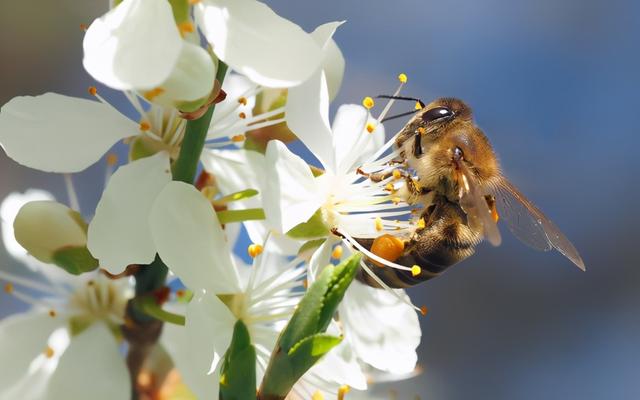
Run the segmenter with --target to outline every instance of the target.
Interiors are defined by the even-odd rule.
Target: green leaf
[[[219,211],[216,213],[221,224],[231,223],[236,222],[240,222],[252,220],[264,220],[266,217],[262,208],[251,208],[253,209],[233,210],[227,210]]]
[[[240,319],[235,324],[232,340],[228,350],[225,354],[220,374],[220,394],[219,398],[222,400],[256,400],[256,376],[255,372],[256,358],[255,348],[251,343],[249,332],[245,324]]]
[[[320,315],[319,323],[323,331],[327,328],[339,304],[342,300],[346,291],[353,280],[360,266],[361,257],[361,253],[356,253],[335,267],[329,286],[324,298],[324,302],[322,311]]]
[[[294,314],[282,334],[278,343],[280,348],[287,352],[297,343],[307,337],[315,334],[319,332],[319,321],[323,306],[324,297],[328,289],[332,276],[334,267],[328,264],[323,270],[315,282],[308,288],[307,292],[299,304]]]
[[[85,246],[80,247],[67,247],[56,250],[52,256],[52,262],[66,271],[74,275],[78,275],[85,272],[93,271],[98,267],[99,263],[91,254]]]
[[[327,236],[329,229],[323,219],[321,210],[319,208],[312,216],[309,220],[297,225],[287,232],[286,235],[295,239],[309,239]]]
[[[168,0],[172,8],[173,13],[176,24],[180,24],[189,20],[189,13],[190,9],[188,0]]]

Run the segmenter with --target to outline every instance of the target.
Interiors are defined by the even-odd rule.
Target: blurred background
[[[310,31],[323,22],[347,19],[335,36],[348,62],[342,90],[334,105],[360,101],[365,96],[392,92],[402,71],[410,77],[404,94],[422,98],[426,102],[441,96],[461,97],[473,108],[477,122],[483,128],[499,154],[506,175],[570,237],[586,261],[587,272],[581,272],[558,253],[539,253],[520,243],[503,227],[504,244],[496,249],[483,243],[475,256],[438,278],[410,291],[415,303],[427,305],[430,314],[422,318],[423,338],[419,351],[423,373],[413,379],[376,388],[385,398],[438,400],[445,399],[640,399],[640,269],[636,258],[640,164],[634,147],[640,144],[639,77],[640,2],[629,0],[526,0],[372,1],[334,0],[297,2],[278,0],[268,2],[276,11]],[[0,1],[0,105],[15,96],[50,91],[87,98],[86,87],[94,84],[81,66],[82,23],[89,23],[106,10],[107,1]],[[66,202],[62,177],[21,168],[0,152],[0,196],[32,187],[45,188]],[[104,161],[75,177],[84,210],[95,208],[103,184]],[[0,316],[22,307],[9,296],[0,296]],[[0,264],[19,269],[18,265],[0,248]],[[403,122],[386,126],[391,135]]]

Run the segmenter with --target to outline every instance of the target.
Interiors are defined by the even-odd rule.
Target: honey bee
[[[408,269],[380,268],[381,264],[371,259],[365,261],[377,278],[361,271],[357,279],[371,286],[380,287],[380,281],[393,288],[408,287],[438,276],[448,268],[472,255],[477,245],[485,239],[495,246],[500,245],[501,237],[497,225],[498,219],[504,220],[513,234],[524,243],[543,251],[556,249],[581,269],[586,267],[577,250],[561,231],[503,175],[495,153],[487,137],[473,121],[471,109],[462,101],[454,98],[440,98],[425,106],[421,101],[414,115],[396,136],[395,143],[397,156],[394,162],[404,165],[403,175],[406,180],[404,197],[411,203],[423,206],[415,231],[406,239],[386,235],[373,239],[357,239],[359,243],[372,253]],[[369,179],[383,179],[389,175],[372,175]],[[400,97],[406,100],[420,100]]]

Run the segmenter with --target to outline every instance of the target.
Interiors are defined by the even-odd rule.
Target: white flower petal
[[[201,160],[205,169],[214,175],[218,186],[223,194],[230,194],[250,188],[258,190],[259,194],[251,198],[229,204],[230,209],[263,208],[263,203],[262,199],[265,191],[264,185],[268,183],[266,161],[265,156],[257,152],[240,149],[238,150],[203,150]],[[253,243],[264,243],[269,235],[269,250],[281,254],[294,255],[302,244],[298,241],[291,239],[272,228],[266,220],[244,221],[243,223],[249,236]]]
[[[240,122],[241,118],[239,116],[240,112],[245,113],[245,119],[250,119],[252,116],[252,111],[255,105],[256,101],[255,97],[257,85],[244,76],[236,73],[229,73],[225,76],[223,87],[227,95],[226,100],[219,103],[215,107],[210,126],[210,128],[215,128],[219,132],[227,132],[218,128],[231,126]],[[246,105],[240,103],[239,100],[242,96],[246,101]],[[217,136],[209,134],[207,139],[212,139]]]
[[[210,95],[214,85],[216,68],[211,57],[207,51],[199,46],[189,43],[185,43],[177,63],[168,79],[159,86],[164,90],[161,94],[153,98],[153,102],[169,107],[175,107],[182,109],[184,105],[201,99],[207,99]]]
[[[75,399],[108,400],[129,398],[131,391],[128,371],[123,357],[120,353],[117,342],[107,326],[101,322],[97,322],[78,335],[72,337],[68,347],[61,357],[58,365],[50,380],[48,388],[48,397],[52,400]]]
[[[282,142],[275,140],[268,143],[266,154],[267,164],[269,168],[270,183],[265,189],[263,200],[268,222],[279,229],[281,233],[285,233],[297,225],[308,220],[318,209],[324,200],[319,194],[315,179],[308,165],[299,157],[290,151]]]
[[[199,292],[192,300],[187,307],[186,326],[191,368],[181,372],[185,373],[185,380],[197,396],[202,399],[218,399],[218,389],[220,361],[230,344],[236,319],[225,304],[213,294]]]
[[[374,131],[370,133],[366,130],[366,126],[370,119],[368,111],[363,106],[352,104],[341,105],[338,110],[334,119],[332,127],[333,143],[338,171],[344,173],[353,172],[357,166],[376,151],[383,144],[384,136],[384,127],[381,123],[376,125]]]
[[[358,282],[354,281],[348,289],[342,302],[339,307],[339,311],[345,334],[345,339],[349,341],[353,350],[360,359],[378,369],[393,373],[401,374],[413,371],[417,361],[416,349],[420,342],[421,332],[417,314],[413,308],[401,301],[395,296],[385,290],[372,288]],[[406,296],[403,291],[398,291],[402,296]]]
[[[0,363],[0,398],[5,398],[3,393],[17,383],[23,375],[27,374],[34,359],[43,353],[47,346],[47,340],[54,330],[66,321],[62,319],[50,317],[47,311],[29,311],[7,317],[0,322],[0,353],[5,362]]]
[[[15,240],[13,224],[16,216],[21,207],[25,204],[32,201],[49,200],[54,200],[54,197],[48,192],[37,189],[29,189],[24,193],[12,192],[4,199],[0,205],[0,222],[2,229],[2,240],[7,251],[12,257],[20,261],[33,270],[39,270],[43,264],[32,256],[30,256],[27,251]]]
[[[239,279],[230,255],[230,250],[213,207],[200,192],[191,185],[180,182],[170,182],[157,198],[152,208],[149,221],[153,237],[159,255],[171,270],[192,290],[205,289],[213,293],[233,293],[239,290]]]
[[[266,5],[258,1],[248,0],[202,0],[195,8],[196,19],[216,55],[233,69],[245,75],[253,81],[264,86],[281,88],[295,86],[306,80],[318,67],[322,60],[322,52],[312,37],[295,24],[277,15]]]
[[[342,83],[345,67],[345,61],[341,51],[332,37],[338,27],[344,23],[344,21],[340,22],[332,22],[321,25],[314,30],[311,35],[319,46],[323,49],[323,58],[321,67],[325,72],[328,88],[329,96],[329,100],[333,100],[336,96]]]
[[[333,250],[334,245],[340,242],[340,239],[339,239],[333,235],[330,235],[325,242],[322,243],[319,248],[315,250],[309,261],[308,266],[308,279],[310,283],[314,282],[319,274],[326,266],[330,264],[331,255]]]
[[[325,74],[319,68],[309,79],[300,85],[289,89],[285,111],[286,123],[290,130],[297,136],[322,164],[325,168],[335,171],[335,160],[332,145],[332,136],[328,118],[329,106],[329,96]]]
[[[151,89],[159,85],[168,78],[181,52],[183,41],[176,26],[170,4],[166,1],[150,0],[124,0],[115,8],[93,22],[86,32],[83,43],[84,54],[83,65],[92,77],[106,85],[119,90]]]
[[[153,156],[137,160],[118,169],[111,178],[96,209],[96,214],[89,226],[88,235],[88,248],[94,257],[98,258],[102,267],[115,274],[120,273],[128,264],[149,264],[155,259],[156,249],[148,226],[149,211],[156,197],[171,179],[169,157],[166,153],[162,152]]]
[[[114,144],[121,139],[138,133],[137,125],[108,106],[98,102],[51,93],[46,93],[35,97],[28,96],[16,97],[3,106],[0,112],[0,145],[10,158],[25,166],[49,172],[77,172],[83,170],[94,163]]]

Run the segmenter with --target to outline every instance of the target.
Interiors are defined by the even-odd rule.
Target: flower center
[[[95,279],[90,280],[84,285],[78,287],[71,297],[69,305],[72,309],[78,318],[88,322],[92,321],[101,320],[118,325],[124,323],[125,310],[127,302],[131,295],[128,283],[120,280],[111,280],[100,275]]]

